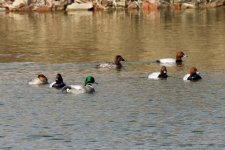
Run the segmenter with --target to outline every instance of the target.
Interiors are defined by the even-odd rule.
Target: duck
[[[106,68],[110,69],[111,68],[115,68],[119,69],[123,67],[122,66],[121,61],[125,61],[125,59],[120,55],[116,55],[115,58],[114,62],[103,63],[101,64],[96,65],[96,68]]]
[[[167,74],[167,70],[166,66],[161,66],[160,72],[154,72],[148,75],[148,79],[152,79],[156,80],[161,79],[165,79],[169,76]]]
[[[188,56],[183,53],[185,52],[179,51],[176,53],[176,59],[172,58],[165,58],[157,60],[156,61],[157,63],[166,64],[179,64],[183,62],[182,58],[185,57],[186,57]]]
[[[60,89],[62,88],[67,85],[63,82],[63,80],[62,75],[59,73],[57,73],[55,78],[55,82],[54,82],[50,84],[50,88],[53,88]]]
[[[95,91],[94,87],[91,85],[95,83],[96,84],[97,84],[99,83],[95,82],[95,78],[92,76],[87,76],[85,80],[85,81],[84,85],[72,85],[66,86],[62,88],[62,93],[71,93],[75,94],[88,93],[94,93]]]
[[[199,72],[197,72],[197,68],[195,67],[191,67],[188,75],[187,73],[183,78],[184,81],[197,81],[203,78],[201,77]]]
[[[28,84],[33,85],[41,85],[48,84],[48,80],[46,76],[43,74],[38,74],[36,78],[29,82]]]

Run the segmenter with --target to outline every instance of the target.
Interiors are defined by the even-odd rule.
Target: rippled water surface
[[[50,149],[54,150],[95,149],[117,149],[176,150],[196,149],[200,150],[211,149],[225,149],[225,65],[224,61],[225,55],[225,10],[224,7],[216,9],[197,10],[146,12],[106,11],[94,13],[90,12],[24,13],[8,13],[0,12],[0,149],[27,150],[33,149],[37,150]],[[44,73],[48,78],[50,82],[54,81],[54,77],[57,72],[62,74],[67,84],[82,84],[87,75],[93,75],[99,84],[95,85],[96,93],[76,95],[70,94],[62,94],[60,90],[51,89],[47,86],[31,86],[27,83],[39,73]],[[154,62],[157,58],[174,57],[177,50],[183,50],[189,57],[185,58],[184,65],[167,67],[170,77],[166,80],[153,81],[147,79],[148,74],[159,70],[160,66]],[[96,70],[95,65],[101,62],[112,61],[116,54],[120,54],[126,59],[122,70]],[[203,80],[194,83],[183,82],[182,78],[188,71],[191,66],[196,66],[201,73]]]

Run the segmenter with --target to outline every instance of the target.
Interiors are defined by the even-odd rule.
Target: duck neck
[[[192,77],[197,75],[197,73],[191,73],[190,76]]]
[[[90,83],[86,83],[85,86],[92,86],[92,84]]]
[[[63,80],[56,80],[57,85],[58,84],[63,83]]]
[[[176,56],[176,62],[179,62],[177,63],[182,62],[182,57],[178,56]]]
[[[116,64],[114,65],[121,66],[120,60],[117,59],[113,62]]]
[[[160,73],[158,77],[160,78],[164,78],[168,77],[167,73]]]

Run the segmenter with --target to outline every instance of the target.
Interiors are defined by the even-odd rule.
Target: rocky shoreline
[[[225,5],[225,0],[142,0],[144,1],[138,0],[84,0],[0,0],[0,11],[23,11],[21,12],[28,11],[35,11],[39,12],[54,11],[62,11],[81,10],[85,10],[94,11],[112,9],[136,9],[153,10],[157,10],[166,8],[177,9],[175,10],[186,9],[209,8],[219,7]]]

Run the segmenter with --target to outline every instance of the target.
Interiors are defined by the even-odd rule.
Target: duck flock
[[[62,93],[71,93],[75,94],[86,93],[93,93],[96,91],[95,90],[92,84],[98,84],[93,76],[87,76],[85,80],[83,85],[66,85],[63,80],[62,76],[59,72],[55,77],[55,81],[48,86],[51,88],[55,88],[62,91]],[[183,62],[182,58],[187,56],[181,51],[180,51],[176,53],[176,58],[166,58],[157,60],[155,61],[161,65],[160,71],[158,72],[154,72],[148,75],[148,79],[158,80],[161,79],[165,79],[168,77],[167,70],[166,66],[177,65],[175,64],[180,64]],[[125,61],[125,59],[120,55],[116,55],[115,58],[114,62],[103,63],[101,64],[96,65],[96,68],[120,69],[123,67],[121,63],[121,61]],[[183,78],[184,81],[197,81],[201,79],[203,79],[202,78],[196,67],[191,67],[189,71],[189,74],[186,74]],[[48,84],[48,78],[43,74],[39,74],[36,78],[29,82],[30,85],[41,85]]]

